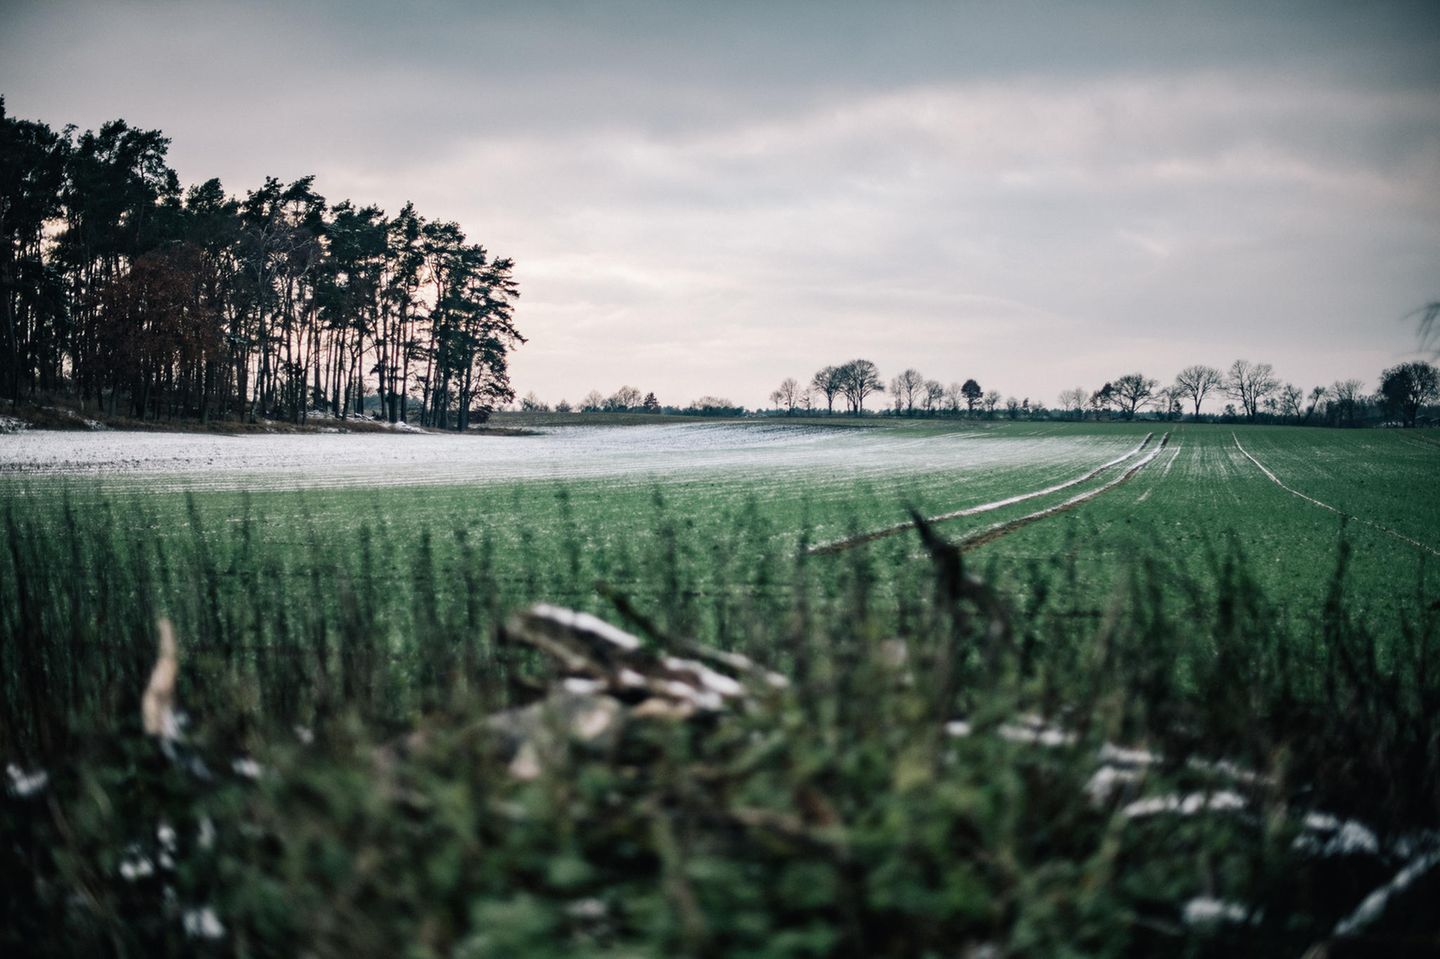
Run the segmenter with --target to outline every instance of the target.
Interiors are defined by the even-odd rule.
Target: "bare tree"
[[[814,374],[811,383],[812,389],[825,397],[827,404],[827,412],[833,414],[833,403],[836,396],[843,394],[843,385],[840,367],[826,366]]]
[[[857,416],[862,415],[866,397],[872,394],[885,392],[878,371],[873,361],[857,359],[849,362],[840,367],[841,390],[845,396],[852,413]]]
[[[1129,373],[1118,378],[1112,383],[1114,397],[1122,413],[1128,421],[1133,419],[1138,410],[1142,408],[1154,397],[1158,384],[1158,380],[1146,378],[1141,373]]]
[[[1065,413],[1073,415],[1079,418],[1083,417],[1084,410],[1090,394],[1082,387],[1078,387],[1062,391],[1058,397],[1061,408]]]
[[[1225,378],[1223,386],[1226,394],[1240,403],[1248,420],[1253,422],[1262,404],[1279,389],[1280,384],[1273,374],[1273,367],[1267,363],[1254,364],[1242,359],[1234,362]]]
[[[787,415],[793,415],[796,408],[802,404],[804,396],[808,396],[810,391],[808,387],[803,387],[792,377],[786,377],[770,396],[771,402],[778,408],[784,408]]]
[[[947,410],[953,413],[958,413],[966,399],[961,383],[953,382],[945,388],[944,399]]]
[[[642,394],[638,389],[625,384],[604,402],[604,410],[614,412],[623,412],[639,407],[642,401]]]
[[[924,408],[927,413],[934,413],[939,411],[945,395],[945,388],[936,380],[927,380],[924,385]]]
[[[1165,420],[1177,420],[1183,416],[1184,402],[1187,395],[1179,386],[1174,384],[1157,391],[1157,402],[1162,407]]]
[[[1092,413],[1097,419],[1103,414],[1108,414],[1114,401],[1114,385],[1107,381],[1102,387],[1089,395],[1088,405]]]
[[[593,389],[580,401],[580,409],[584,412],[598,412],[602,410],[606,401],[605,397],[597,390]]]
[[[983,400],[987,415],[993,418],[994,412],[1002,401],[1002,394],[995,390],[991,390],[985,394]]]
[[[1021,402],[1018,398],[1011,396],[1004,401],[1007,415],[1010,420],[1018,419],[1020,415],[1022,406]]]
[[[1352,426],[1357,420],[1364,404],[1364,383],[1356,378],[1333,383],[1329,389],[1331,401],[1327,410],[1328,417],[1334,422]]]
[[[1199,417],[1201,405],[1206,396],[1220,387],[1222,383],[1221,372],[1209,366],[1193,365],[1182,370],[1176,377],[1175,386],[1180,390],[1182,395],[1187,397],[1193,401],[1195,415]]]
[[[1281,415],[1286,418],[1293,416],[1298,424],[1302,414],[1302,406],[1305,395],[1304,390],[1292,384],[1285,384],[1280,391],[1279,399]]]
[[[913,368],[908,368],[891,380],[890,389],[893,395],[897,412],[913,413],[917,400],[921,395],[925,381],[923,375]]]
[[[1319,410],[1328,393],[1326,386],[1317,385],[1311,391],[1309,395],[1309,404],[1304,413],[1301,423],[1305,423]]]

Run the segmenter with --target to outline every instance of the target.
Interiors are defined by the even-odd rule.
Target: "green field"
[[[1020,954],[1271,954],[1326,940],[1367,895],[1435,842],[1440,773],[1440,592],[1433,566],[1440,544],[1440,439],[1431,432],[1164,424],[867,422],[865,426],[770,422],[613,426],[528,437],[409,438],[221,439],[202,447],[37,437],[0,452],[0,503],[10,547],[0,561],[5,756],[52,769],[59,819],[9,798],[7,828],[57,850],[39,871],[50,893],[16,895],[84,940],[147,945],[184,940],[176,915],[115,874],[145,802],[231,824],[231,840],[174,882],[216,903],[232,952],[286,940],[328,955],[381,941],[423,955],[585,954],[945,955],[960,941]],[[792,693],[701,730],[638,725],[618,754],[575,752],[535,783],[514,783],[475,738],[480,716],[533,701],[555,676],[552,666],[498,630],[512,613],[540,600],[593,612],[661,647],[693,640],[744,652],[792,678]],[[181,697],[211,768],[256,756],[274,776],[202,786],[159,771],[136,719],[162,615],[182,638]],[[1433,877],[1405,890],[1365,932],[1385,942],[1431,942]],[[963,553],[925,546],[913,528],[831,552],[822,547],[907,523],[912,510],[926,517],[971,511],[931,527]],[[1367,848],[1306,852],[1323,816],[1365,831]],[[370,751],[423,734],[426,745],[372,772]],[[1215,794],[1244,812],[1190,817],[1185,797]],[[945,564],[956,556],[989,586],[957,590]],[[65,905],[73,888],[86,888],[91,907]],[[1139,772],[1110,755],[1147,755]],[[1122,784],[1096,799],[1096,777]]]
[[[937,534],[966,546],[966,562],[1026,620],[1080,633],[1109,616],[1137,614],[1135,590],[1150,589],[1147,612],[1207,630],[1237,565],[1266,614],[1300,637],[1321,633],[1345,542],[1344,611],[1387,647],[1419,628],[1437,591],[1434,567],[1440,540],[1440,440],[1425,431],[1345,431],[1155,423],[949,424],[932,421],[833,426],[823,422],[611,426],[522,438],[488,437],[476,463],[446,458],[472,455],[480,439],[446,438],[448,446],[415,448],[415,437],[362,438],[401,455],[394,467],[347,466],[328,453],[272,465],[224,458],[268,447],[265,439],[228,440],[173,469],[146,470],[145,437],[115,437],[128,458],[117,464],[108,452],[88,471],[74,450],[0,474],[0,490],[13,548],[0,561],[6,584],[31,584],[38,602],[5,597],[7,632],[71,636],[67,660],[116,641],[116,618],[139,667],[148,655],[153,617],[167,614],[196,650],[272,649],[306,641],[342,649],[358,615],[379,647],[403,661],[422,654],[423,634],[480,649],[509,612],[540,600],[609,616],[617,593],[670,633],[748,651],[783,669],[793,654],[773,628],[811,597],[840,604],[859,587],[881,630],[899,628],[927,590],[931,567],[908,518],[984,510],[936,523]],[[967,539],[1076,500],[1085,500],[970,548]],[[808,549],[881,529],[895,534],[834,553],[811,555]],[[10,735],[26,728],[25,694],[15,691]],[[416,703],[399,686],[391,712],[402,719]],[[335,437],[341,451],[357,438]]]
[[[191,517],[200,525],[217,564],[242,542],[285,567],[303,562],[320,542],[340,573],[356,576],[361,532],[385,558],[366,571],[373,589],[410,580],[422,535],[428,535],[431,561],[443,568],[456,563],[461,540],[488,549],[504,606],[542,599],[602,609],[592,585],[600,579],[643,602],[668,591],[747,593],[780,586],[800,547],[904,522],[911,507],[929,517],[1034,491],[1071,479],[1133,448],[1145,435],[1170,433],[1166,450],[1130,480],[1069,511],[1026,526],[973,551],[970,561],[1011,594],[1027,590],[1041,569],[1067,566],[1075,588],[1092,597],[1110,593],[1138,557],[1161,559],[1204,581],[1223,552],[1237,548],[1248,558],[1257,581],[1288,614],[1302,621],[1317,612],[1334,568],[1342,531],[1352,546],[1350,597],[1383,634],[1396,631],[1440,542],[1440,440],[1423,432],[1310,430],[1157,424],[994,424],[978,429],[931,423],[867,427],[841,470],[789,462],[782,451],[769,450],[752,465],[698,466],[597,478],[469,480],[448,485],[351,485],[272,492],[258,479],[242,491],[174,490],[171,476],[136,477],[119,492],[96,493],[94,477],[0,476],[0,487],[15,513],[51,528],[92,524],[108,510],[122,527],[138,516],[159,540],[192,538]],[[1087,483],[939,526],[952,539],[1057,504],[1108,482],[1119,470],[1111,469]],[[921,552],[913,534],[868,544],[882,591],[893,589]],[[1237,439],[1287,485],[1340,511],[1322,509],[1278,487],[1237,447]],[[950,447],[931,464],[925,452],[929,445],[981,449],[985,462],[970,468]],[[437,576],[429,587],[441,595],[461,586],[453,577]],[[812,576],[847,562],[838,556],[813,561]],[[663,577],[652,567],[659,550],[668,569]],[[73,519],[59,513],[69,501]]]

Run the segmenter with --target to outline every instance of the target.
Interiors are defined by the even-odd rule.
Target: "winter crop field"
[[[693,590],[753,590],[753,576],[730,569],[810,548],[818,562],[855,562],[844,554],[865,554],[883,586],[890,571],[919,557],[918,539],[906,527],[910,508],[935,519],[942,536],[967,543],[972,561],[1010,591],[1021,591],[1045,567],[1067,566],[1070,586],[1092,597],[1116,589],[1115,574],[1139,555],[1178,565],[1204,578],[1232,548],[1248,558],[1261,585],[1294,616],[1303,617],[1322,602],[1343,534],[1352,547],[1347,574],[1365,614],[1393,629],[1401,595],[1413,595],[1440,553],[1440,439],[1424,431],[1331,431],[1153,423],[794,425],[765,423],[558,427],[523,436],[284,435],[271,437],[29,432],[0,440],[0,492],[10,509],[48,524],[139,523],[163,537],[192,538],[191,515],[224,552],[242,524],[249,544],[283,561],[319,542],[350,543],[362,530],[381,549],[406,553],[423,535],[436,562],[452,561],[460,544],[491,551],[498,573],[521,592],[584,605],[596,579],[643,597],[665,580],[639,562],[640,544],[659,536],[692,559]],[[409,575],[384,563],[374,577]],[[439,578],[436,590],[454,588],[454,579]]]
[[[859,955],[949,954],[957,942],[1009,941],[1002,954],[1291,955],[1331,936],[1427,936],[1439,860],[1435,565],[1440,556],[1440,440],[1433,432],[1137,423],[767,422],[541,426],[535,435],[288,435],[255,437],[31,432],[0,436],[0,752],[10,757],[0,830],[31,857],[0,872],[45,877],[11,914],[14,941],[57,924],[96,944],[121,924],[79,916],[53,889],[84,887],[102,916],[157,917],[145,936],[327,943],[317,956],[406,951],[423,937],[446,955],[459,916],[474,916],[477,955],[544,955],[543,942],[644,944],[629,954],[706,954],[685,944],[703,934],[724,954],[829,955],[834,927],[870,944]]]

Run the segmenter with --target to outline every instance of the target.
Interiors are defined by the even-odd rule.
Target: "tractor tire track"
[[[1070,488],[1088,481],[1105,471],[1136,456],[1148,445],[1154,434],[1150,431],[1137,447],[1123,455],[1101,465],[1081,476],[1040,490],[1025,493],[926,518],[926,523],[932,524],[984,513]],[[912,520],[900,524],[810,547],[806,552],[811,555],[822,555],[835,553],[908,531],[916,525]]]
[[[1408,436],[1402,435],[1397,438],[1413,448],[1424,449],[1432,452],[1440,450],[1440,442],[1421,436]]]
[[[963,538],[954,544],[960,551],[968,551],[985,545],[1028,525],[1075,508],[1126,482],[1156,459],[1165,448],[1170,436],[1168,431],[1162,437],[1156,448],[1128,467],[1123,473],[1099,487],[1077,495],[1061,503],[1012,520],[999,523]]]
[[[1232,437],[1238,450],[1280,488],[1314,505],[1343,517],[1363,524],[1386,534],[1432,555],[1440,557],[1440,551],[1394,530],[1358,516],[1347,513],[1303,493],[1287,485],[1274,473],[1241,445],[1236,435],[1232,431]]]
[[[1168,476],[1175,463],[1180,451],[1183,447],[1183,444],[1178,444],[1173,448],[1173,452],[1162,472],[1161,476]]]

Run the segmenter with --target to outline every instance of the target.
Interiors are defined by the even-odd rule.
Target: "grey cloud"
[[[170,132],[183,178],[221,175],[232,191],[256,185],[264,175],[318,174],[322,193],[395,207],[408,198],[518,261],[521,324],[532,341],[516,358],[515,381],[552,399],[631,381],[676,402],[707,391],[759,404],[777,379],[856,354],[872,355],[887,374],[909,364],[945,381],[976,374],[984,384],[1049,402],[1061,386],[1095,382],[1137,366],[1164,377],[1183,364],[1249,355],[1304,383],[1376,372],[1412,346],[1401,317],[1440,285],[1440,18],[1428,4],[735,4],[266,4],[50,4],[15,8],[0,44],[0,87],[16,114],[91,126],[116,115]]]

